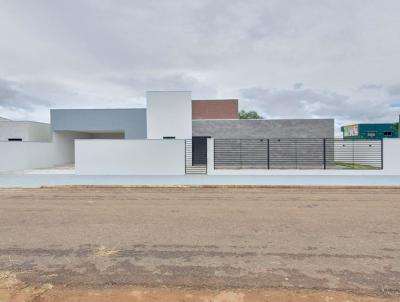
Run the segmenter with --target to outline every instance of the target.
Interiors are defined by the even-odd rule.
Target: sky
[[[122,108],[145,107],[145,92],[149,90],[191,90],[193,99],[238,98],[240,109],[255,110],[267,119],[292,118],[335,118],[337,126],[359,122],[398,122],[400,110],[400,0],[218,0],[67,0],[0,0],[0,116],[20,120],[32,120],[49,122],[49,108]]]

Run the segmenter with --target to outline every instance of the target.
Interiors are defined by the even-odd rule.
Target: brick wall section
[[[224,99],[222,100],[192,100],[192,119],[238,119],[238,99]]]

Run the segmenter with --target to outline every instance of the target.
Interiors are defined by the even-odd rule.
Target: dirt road
[[[133,293],[143,287],[150,291],[165,287],[172,289],[181,287],[204,291],[198,294],[183,292],[182,297],[189,294],[194,299],[210,291],[210,297],[215,297],[224,290],[239,296],[245,291],[251,294],[273,295],[271,288],[301,291],[314,290],[310,294],[325,295],[325,289],[357,294],[369,294],[396,298],[400,296],[400,189],[299,188],[105,188],[66,187],[37,189],[0,189],[0,282],[0,290],[30,286],[50,294],[62,290],[77,291],[90,288],[93,292],[112,289]],[[181,301],[192,301],[189,296]]]

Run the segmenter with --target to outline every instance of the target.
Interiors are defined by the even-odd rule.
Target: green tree
[[[242,119],[263,119],[263,117],[257,113],[257,112],[253,110],[249,111],[241,110],[239,113],[239,118]]]

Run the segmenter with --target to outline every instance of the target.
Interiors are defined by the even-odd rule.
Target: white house
[[[238,100],[192,100],[190,91],[149,91],[147,95],[147,108],[113,109],[54,109],[50,111],[51,120],[50,124],[4,120],[0,120],[0,172],[8,172],[29,169],[47,168],[59,165],[75,164],[76,174],[95,175],[178,175],[198,173],[218,174],[241,174],[245,173],[258,174],[271,170],[292,169],[301,171],[310,169],[329,170],[345,170],[349,169],[370,170],[380,174],[384,167],[383,141],[345,141],[334,139],[334,119],[248,120],[238,119]]]

